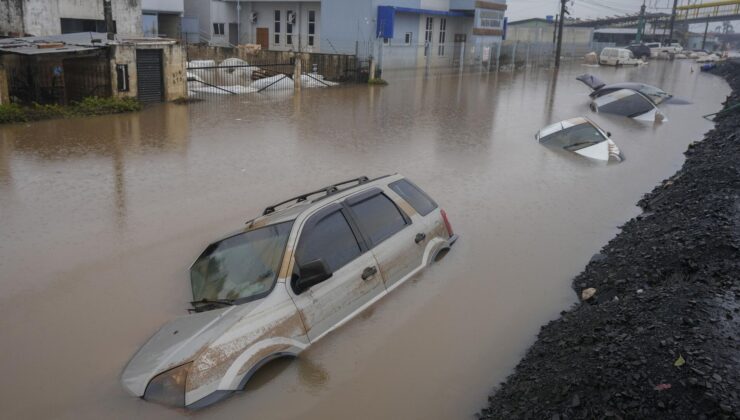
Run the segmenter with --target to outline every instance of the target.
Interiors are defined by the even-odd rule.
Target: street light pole
[[[104,18],[106,27],[107,37],[108,40],[114,40],[113,21],[111,0],[103,0],[103,4]]]
[[[563,29],[563,24],[565,19],[565,15],[568,14],[566,7],[566,2],[569,0],[561,0],[560,19],[558,23],[558,33],[556,51],[555,62],[554,67],[559,69],[560,62],[560,58],[562,45]]]
[[[676,16],[676,12],[678,1],[679,0],[674,0],[671,16],[670,22],[670,26],[668,42],[669,44],[673,42],[673,37],[674,25]]]

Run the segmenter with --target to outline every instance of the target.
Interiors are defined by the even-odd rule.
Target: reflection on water
[[[569,281],[636,210],[633,204],[651,187],[680,167],[683,150],[712,126],[700,116],[717,110],[729,89],[723,80],[690,70],[691,62],[655,62],[639,68],[562,67],[557,75],[544,69],[512,73],[424,75],[424,71],[385,73],[388,87],[348,86],[329,89],[305,89],[298,95],[221,98],[215,102],[151,106],[142,113],[0,126],[0,379],[0,403],[7,418],[180,418],[184,414],[131,398],[121,388],[117,379],[127,360],[164,322],[185,314],[191,295],[187,269],[209,242],[237,229],[271,203],[346,178],[401,172],[427,190],[447,212],[461,240],[443,261],[397,290],[362,316],[323,339],[297,360],[272,362],[233,400],[189,417],[232,418],[248,413],[253,418],[459,418],[478,411],[491,387],[505,377],[532,340],[540,326],[574,301]],[[588,90],[574,77],[588,71],[608,82],[645,81],[691,101],[691,105],[661,107],[671,121],[653,126],[588,111]],[[541,147],[533,136],[542,126],[579,115],[587,115],[611,135],[629,159],[618,165],[600,165]]]

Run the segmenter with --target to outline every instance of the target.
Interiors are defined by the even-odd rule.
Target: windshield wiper
[[[217,305],[231,306],[235,305],[235,299],[208,299],[204,298],[196,301],[191,301],[190,303],[193,307],[193,309],[188,309],[189,312],[200,312],[211,309]]]

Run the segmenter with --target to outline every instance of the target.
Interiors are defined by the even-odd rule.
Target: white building
[[[24,35],[43,36],[80,32],[105,32],[103,4],[102,0],[1,0],[0,5],[0,35],[20,36]],[[124,35],[141,35],[141,7],[138,0],[126,1],[120,1],[112,0],[112,13],[114,22],[115,32]]]
[[[184,0],[141,0],[142,18],[142,31],[145,36],[164,37],[176,39],[181,37],[182,29],[182,19],[185,10],[184,5]]]

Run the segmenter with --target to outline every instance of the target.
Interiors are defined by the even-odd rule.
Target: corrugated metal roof
[[[100,49],[114,42],[107,39],[107,33],[84,32],[78,33],[44,36],[13,38],[6,38],[0,39],[0,52],[29,55],[64,53],[93,50]]]

